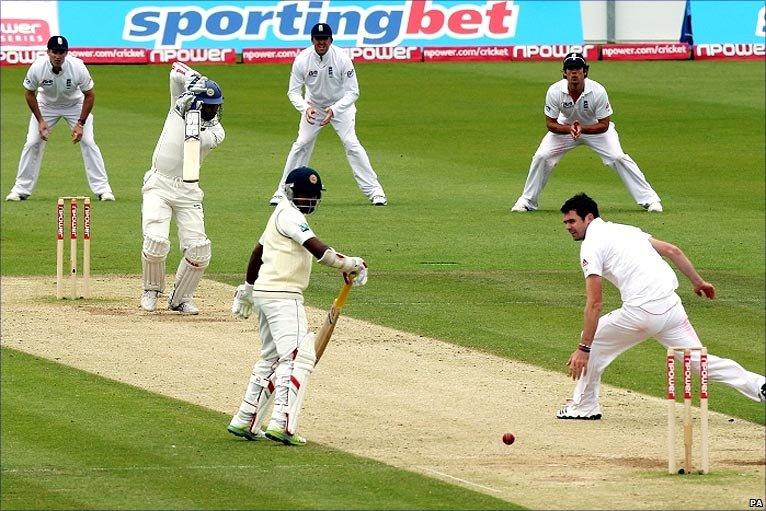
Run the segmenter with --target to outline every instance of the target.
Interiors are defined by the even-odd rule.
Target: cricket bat
[[[185,128],[184,151],[182,175],[182,181],[189,183],[199,182],[200,162],[200,125],[201,119],[199,110],[190,110],[186,113],[185,122]]]
[[[349,276],[346,282],[335,299],[331,308],[328,313],[322,326],[316,334],[315,343],[316,363],[318,363],[331,337],[341,312],[344,306],[352,286],[353,281],[353,277]]]

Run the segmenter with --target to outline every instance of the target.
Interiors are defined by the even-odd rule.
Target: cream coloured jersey
[[[255,282],[253,296],[264,298],[281,298],[302,299],[302,294],[308,285],[309,281],[313,256],[302,244],[316,236],[309,226],[305,217],[295,205],[285,197],[276,206],[259,241],[263,247],[262,264]]]
[[[175,101],[185,90],[185,77],[174,67],[170,73],[170,108],[165,121],[162,132],[155,148],[152,159],[152,170],[169,177],[182,178],[185,131],[185,121],[174,109]],[[206,126],[204,122],[200,134],[200,164],[211,150],[219,145],[225,139],[225,131],[215,117],[213,126]]]
[[[49,57],[44,55],[37,58],[30,67],[23,82],[24,88],[30,91],[37,91],[37,99],[39,104],[51,107],[70,107],[82,103],[84,97],[83,92],[93,89],[94,83],[85,65],[81,59],[68,55],[66,56],[62,65],[62,70],[57,74],[53,73]]]
[[[674,271],[652,246],[650,242],[651,236],[636,227],[604,221],[600,218],[596,218],[588,225],[585,238],[582,243],[580,253],[582,269],[586,278],[591,275],[597,275],[605,278],[619,289],[623,303],[628,305],[639,306],[648,302],[665,299],[673,295],[678,286],[678,281]]]
[[[584,91],[575,103],[569,94],[567,86],[567,80],[563,79],[550,86],[547,92],[544,113],[548,117],[555,118],[560,124],[572,124],[575,120],[585,125],[595,124],[598,120],[611,116],[613,112],[605,88],[599,83],[586,78],[584,82]]]
[[[320,57],[312,46],[302,50],[293,62],[288,91],[288,97],[297,110],[302,113],[310,106],[321,108],[332,107],[334,115],[339,115],[353,107],[359,95],[359,87],[352,61],[344,51],[330,45],[326,54]],[[305,100],[301,92],[305,86]]]

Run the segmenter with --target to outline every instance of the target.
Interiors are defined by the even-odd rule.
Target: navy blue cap
[[[312,27],[311,32],[311,37],[332,37],[333,33],[331,28],[328,24],[324,23],[317,23]]]
[[[68,41],[64,36],[58,35],[56,36],[51,36],[47,43],[47,48],[50,50],[64,51],[68,51]]]
[[[588,67],[587,63],[583,54],[578,52],[574,52],[567,54],[563,61],[563,69],[578,69],[583,68],[583,69]]]

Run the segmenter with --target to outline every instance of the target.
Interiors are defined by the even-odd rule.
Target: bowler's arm
[[[670,243],[656,239],[650,238],[650,242],[653,248],[663,257],[670,259],[677,268],[689,279],[693,286],[695,294],[702,296],[703,292],[707,298],[713,299],[715,295],[715,289],[713,285],[705,281],[699,274],[692,263],[680,248]]]
[[[583,330],[580,343],[590,346],[594,339],[602,309],[602,277],[598,275],[589,275],[586,279],[586,304],[584,309]]]

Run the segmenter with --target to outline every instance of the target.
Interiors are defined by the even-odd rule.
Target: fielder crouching
[[[278,203],[251,255],[246,274],[246,282],[237,288],[231,311],[235,316],[245,319],[249,317],[254,307],[257,311],[262,345],[260,359],[255,363],[242,403],[226,429],[234,435],[252,440],[264,437],[289,445],[303,445],[307,441],[297,433],[297,424],[309,378],[315,364],[314,335],[308,329],[302,294],[309,282],[313,255],[320,264],[336,268],[342,272],[356,274],[354,285],[365,285],[367,278],[366,263],[362,258],[342,255],[316,237],[304,217],[316,209],[321,201],[322,185],[318,172],[308,167],[300,167],[288,173],[284,188],[285,194]],[[274,403],[273,412],[265,433],[260,429],[272,398]]]
[[[192,297],[211,258],[211,245],[204,228],[203,192],[197,182],[184,182],[182,178],[185,132],[185,115],[191,109],[200,109],[202,119],[200,137],[200,162],[225,139],[225,133],[220,121],[224,98],[218,84],[182,63],[174,63],[170,73],[170,108],[161,134],[154,151],[150,170],[144,175],[142,214],[143,245],[142,254],[143,290],[140,307],[149,312],[156,310],[158,297],[165,289],[165,262],[170,249],[169,234],[171,216],[175,213],[179,240],[183,256],[179,264],[173,289],[168,299],[168,308],[183,314],[199,314]]]

